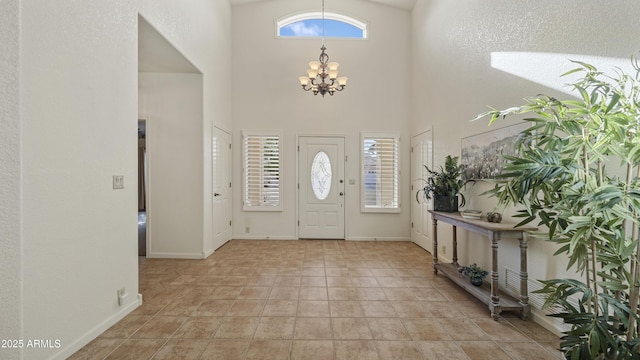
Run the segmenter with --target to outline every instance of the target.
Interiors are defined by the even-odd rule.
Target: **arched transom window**
[[[278,37],[309,37],[342,38],[358,38],[363,39],[367,38],[367,27],[366,23],[348,16],[334,13],[324,13],[324,26],[321,12],[310,12],[287,17],[279,20],[276,25]]]

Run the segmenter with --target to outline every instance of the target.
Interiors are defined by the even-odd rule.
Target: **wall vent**
[[[542,307],[545,301],[544,295],[542,294],[533,293],[533,291],[538,290],[543,288],[543,284],[536,280],[529,278],[528,281],[529,303],[531,307],[540,311],[546,315],[552,314],[560,311],[561,310],[558,306],[549,307],[543,310]],[[519,299],[520,289],[520,277],[519,272],[513,270],[505,267],[505,292],[517,299]],[[563,324],[562,320],[554,317],[548,317],[549,321],[555,324],[559,325]],[[578,303],[577,300],[570,300],[575,307]]]

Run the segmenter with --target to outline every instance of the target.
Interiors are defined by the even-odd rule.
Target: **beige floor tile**
[[[297,312],[298,302],[295,300],[267,300],[263,312],[263,316],[296,316]]]
[[[461,347],[457,343],[450,341],[422,341],[418,343],[418,347],[422,353],[425,359],[433,359],[462,360],[469,360],[469,357],[463,352]]]
[[[394,309],[390,302],[385,300],[381,300],[379,301],[362,301],[360,302],[366,317],[397,317],[397,314]]]
[[[191,317],[173,334],[172,338],[197,339],[208,339],[212,337],[224,319],[223,317],[215,317],[206,316],[202,317]]]
[[[426,287],[424,288],[411,288],[411,289],[418,300],[423,301],[439,302],[448,301],[448,299],[438,292],[438,290],[434,287]]]
[[[359,300],[358,289],[351,287],[352,288],[344,287],[330,287],[326,290],[328,291],[328,296],[329,300]]]
[[[271,339],[275,340],[282,339],[293,339],[296,317],[262,317],[258,325],[253,339]]]
[[[233,304],[235,302],[232,300],[207,300],[202,302],[199,307],[192,312],[192,316],[224,316]]]
[[[409,242],[356,241],[273,241],[233,240],[204,260],[158,259],[139,258],[139,292],[143,294],[144,304],[71,357],[71,359],[147,359],[154,355],[158,358],[192,358],[207,359],[286,359],[290,358],[381,359],[500,359],[545,358],[561,360],[557,337],[531,321],[523,321],[512,312],[505,312],[498,322],[491,319],[488,308],[442,275],[434,275],[430,253]]]
[[[403,324],[409,333],[413,340],[426,340],[430,341],[445,340],[451,340],[451,337],[442,326],[442,322],[438,319],[428,318],[430,319],[402,319]]]
[[[301,279],[301,285],[303,280],[304,282],[304,277],[323,277],[322,281],[326,284],[325,273],[324,262],[322,262],[322,267],[304,267],[301,274],[303,277],[302,281]]]
[[[274,285],[274,286],[291,287],[299,287],[301,283],[301,276],[284,276],[278,275],[275,280]]]
[[[351,277],[347,276],[327,276],[326,278],[327,286],[330,287],[341,287],[339,288],[348,287],[352,287],[354,286],[351,280]]]
[[[458,340],[491,340],[491,338],[479,327],[471,320],[462,318],[464,319],[440,319],[440,322],[445,330],[453,339]]]
[[[350,340],[348,341],[334,341],[335,355],[335,359],[364,360],[378,360],[379,358],[377,349],[374,341]]]
[[[384,276],[381,276],[376,278],[381,287],[405,287],[401,277],[392,276],[388,277]]]
[[[249,346],[246,357],[247,360],[261,360],[284,359],[288,359],[290,354],[291,342],[290,340],[253,340]]]
[[[238,299],[267,299],[270,293],[271,289],[270,287],[262,286],[248,286],[243,288],[238,296]]]
[[[326,287],[313,287],[301,286],[299,293],[299,300],[328,300],[328,293]]]
[[[306,318],[298,317],[296,320],[294,335],[294,339],[306,339],[311,340],[328,339],[332,339],[332,334],[330,318],[324,318],[316,317]]]
[[[277,286],[272,288],[268,298],[270,299],[289,300],[298,300],[299,296],[299,287],[285,286]]]
[[[371,332],[369,328],[369,324],[365,318],[332,318],[331,322],[333,333],[333,338],[343,340],[364,340],[373,339]]]
[[[428,318],[432,317],[430,312],[425,309],[420,301],[391,301],[391,303],[398,316],[404,318]]]
[[[226,316],[257,316],[261,315],[265,302],[265,300],[250,300],[240,299],[235,301],[228,311]]]
[[[163,346],[166,341],[165,339],[160,340],[156,339],[131,339],[125,341],[105,358],[105,360],[132,360],[149,359]]]
[[[351,281],[354,287],[379,287],[380,285],[377,281],[375,277],[351,277]]]
[[[395,301],[419,301],[412,289],[408,288],[394,288],[382,287],[383,290],[388,300]]]
[[[208,340],[178,339],[174,339],[168,341],[153,357],[154,360],[175,360],[179,359],[183,360],[198,359],[208,344]]]
[[[453,303],[449,301],[423,301],[423,305],[425,309],[431,313],[433,317],[438,318],[463,318],[464,314],[457,308],[457,303]]]
[[[213,290],[210,296],[211,299],[216,299],[235,300],[239,295],[243,288],[242,286],[219,286]]]
[[[330,313],[330,317],[364,317],[364,312],[361,306],[359,301],[329,301]]]
[[[300,300],[298,304],[298,309],[297,316],[302,317],[327,317],[330,315],[329,308],[329,302],[325,300]]]
[[[334,359],[334,349],[332,341],[320,340],[294,340],[291,351],[291,360],[330,360]]]
[[[411,340],[411,336],[400,319],[396,318],[367,318],[374,339],[379,340]]]
[[[463,349],[464,353],[472,360],[511,360],[511,357],[506,353],[495,343],[491,341],[465,341],[463,342],[458,342],[459,346]]]
[[[241,360],[245,359],[245,353],[249,344],[249,340],[239,340],[226,339],[222,340],[211,340],[201,355],[200,359],[213,360]]]
[[[132,338],[141,339],[152,339],[169,338],[187,321],[187,317],[161,316],[156,316],[151,319],[137,331],[132,336]]]
[[[379,353],[381,359],[390,360],[423,360],[422,356],[418,347],[414,342],[408,341],[376,341],[376,345],[378,349]]]
[[[138,330],[153,317],[149,315],[129,315],[118,322],[112,326],[107,330],[100,335],[100,337],[105,338],[117,338],[124,339],[129,337]]]
[[[173,316],[190,316],[193,312],[202,302],[202,300],[190,298],[179,297],[173,300],[158,313],[158,315]]]
[[[253,336],[260,319],[256,317],[225,317],[213,338],[220,339],[251,339]]]
[[[503,318],[499,318],[498,320],[494,320],[490,317],[486,318],[480,318],[472,319],[472,321],[494,340],[507,341],[525,341],[529,340],[527,337],[509,322]]]
[[[371,301],[388,300],[386,295],[383,289],[375,287],[373,288],[356,288],[357,298],[358,300]]]
[[[302,275],[300,284],[304,287],[325,287],[327,286],[326,277],[324,276],[303,276]]]
[[[515,360],[546,360],[554,357],[553,355],[543,347],[536,343],[531,341],[529,342],[505,342],[501,341],[497,343],[501,348]],[[559,352],[554,355],[560,355]]]
[[[78,351],[68,358],[68,360],[94,360],[103,359],[117,348],[121,344],[125,341],[122,339],[100,338],[101,337],[95,339],[91,342]]]

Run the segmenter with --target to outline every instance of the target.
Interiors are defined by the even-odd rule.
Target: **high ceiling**
[[[417,0],[364,0],[368,1],[382,4],[393,7],[410,11],[412,10]],[[265,1],[270,1],[268,0],[229,0],[231,5],[237,5],[256,2]],[[334,0],[337,1],[346,1],[344,0]]]

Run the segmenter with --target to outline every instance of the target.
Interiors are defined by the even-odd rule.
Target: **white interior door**
[[[345,235],[344,226],[345,222],[344,215],[344,166],[345,162],[344,151],[344,137],[299,137],[298,171],[299,207],[298,221],[299,229],[299,238],[308,239],[344,239]]]
[[[213,250],[217,249],[225,243],[231,238],[231,219],[232,215],[231,190],[231,135],[221,129],[214,127],[212,141],[212,158],[213,206],[213,225],[214,239]]]
[[[431,253],[433,244],[431,235],[432,229],[432,221],[428,210],[432,208],[432,201],[423,201],[422,192],[419,196],[420,203],[417,202],[415,198],[417,190],[425,186],[424,178],[425,180],[428,176],[424,166],[425,165],[432,169],[432,135],[430,130],[412,138],[411,149],[412,147],[411,158],[412,200],[412,230],[411,235],[412,241]]]

